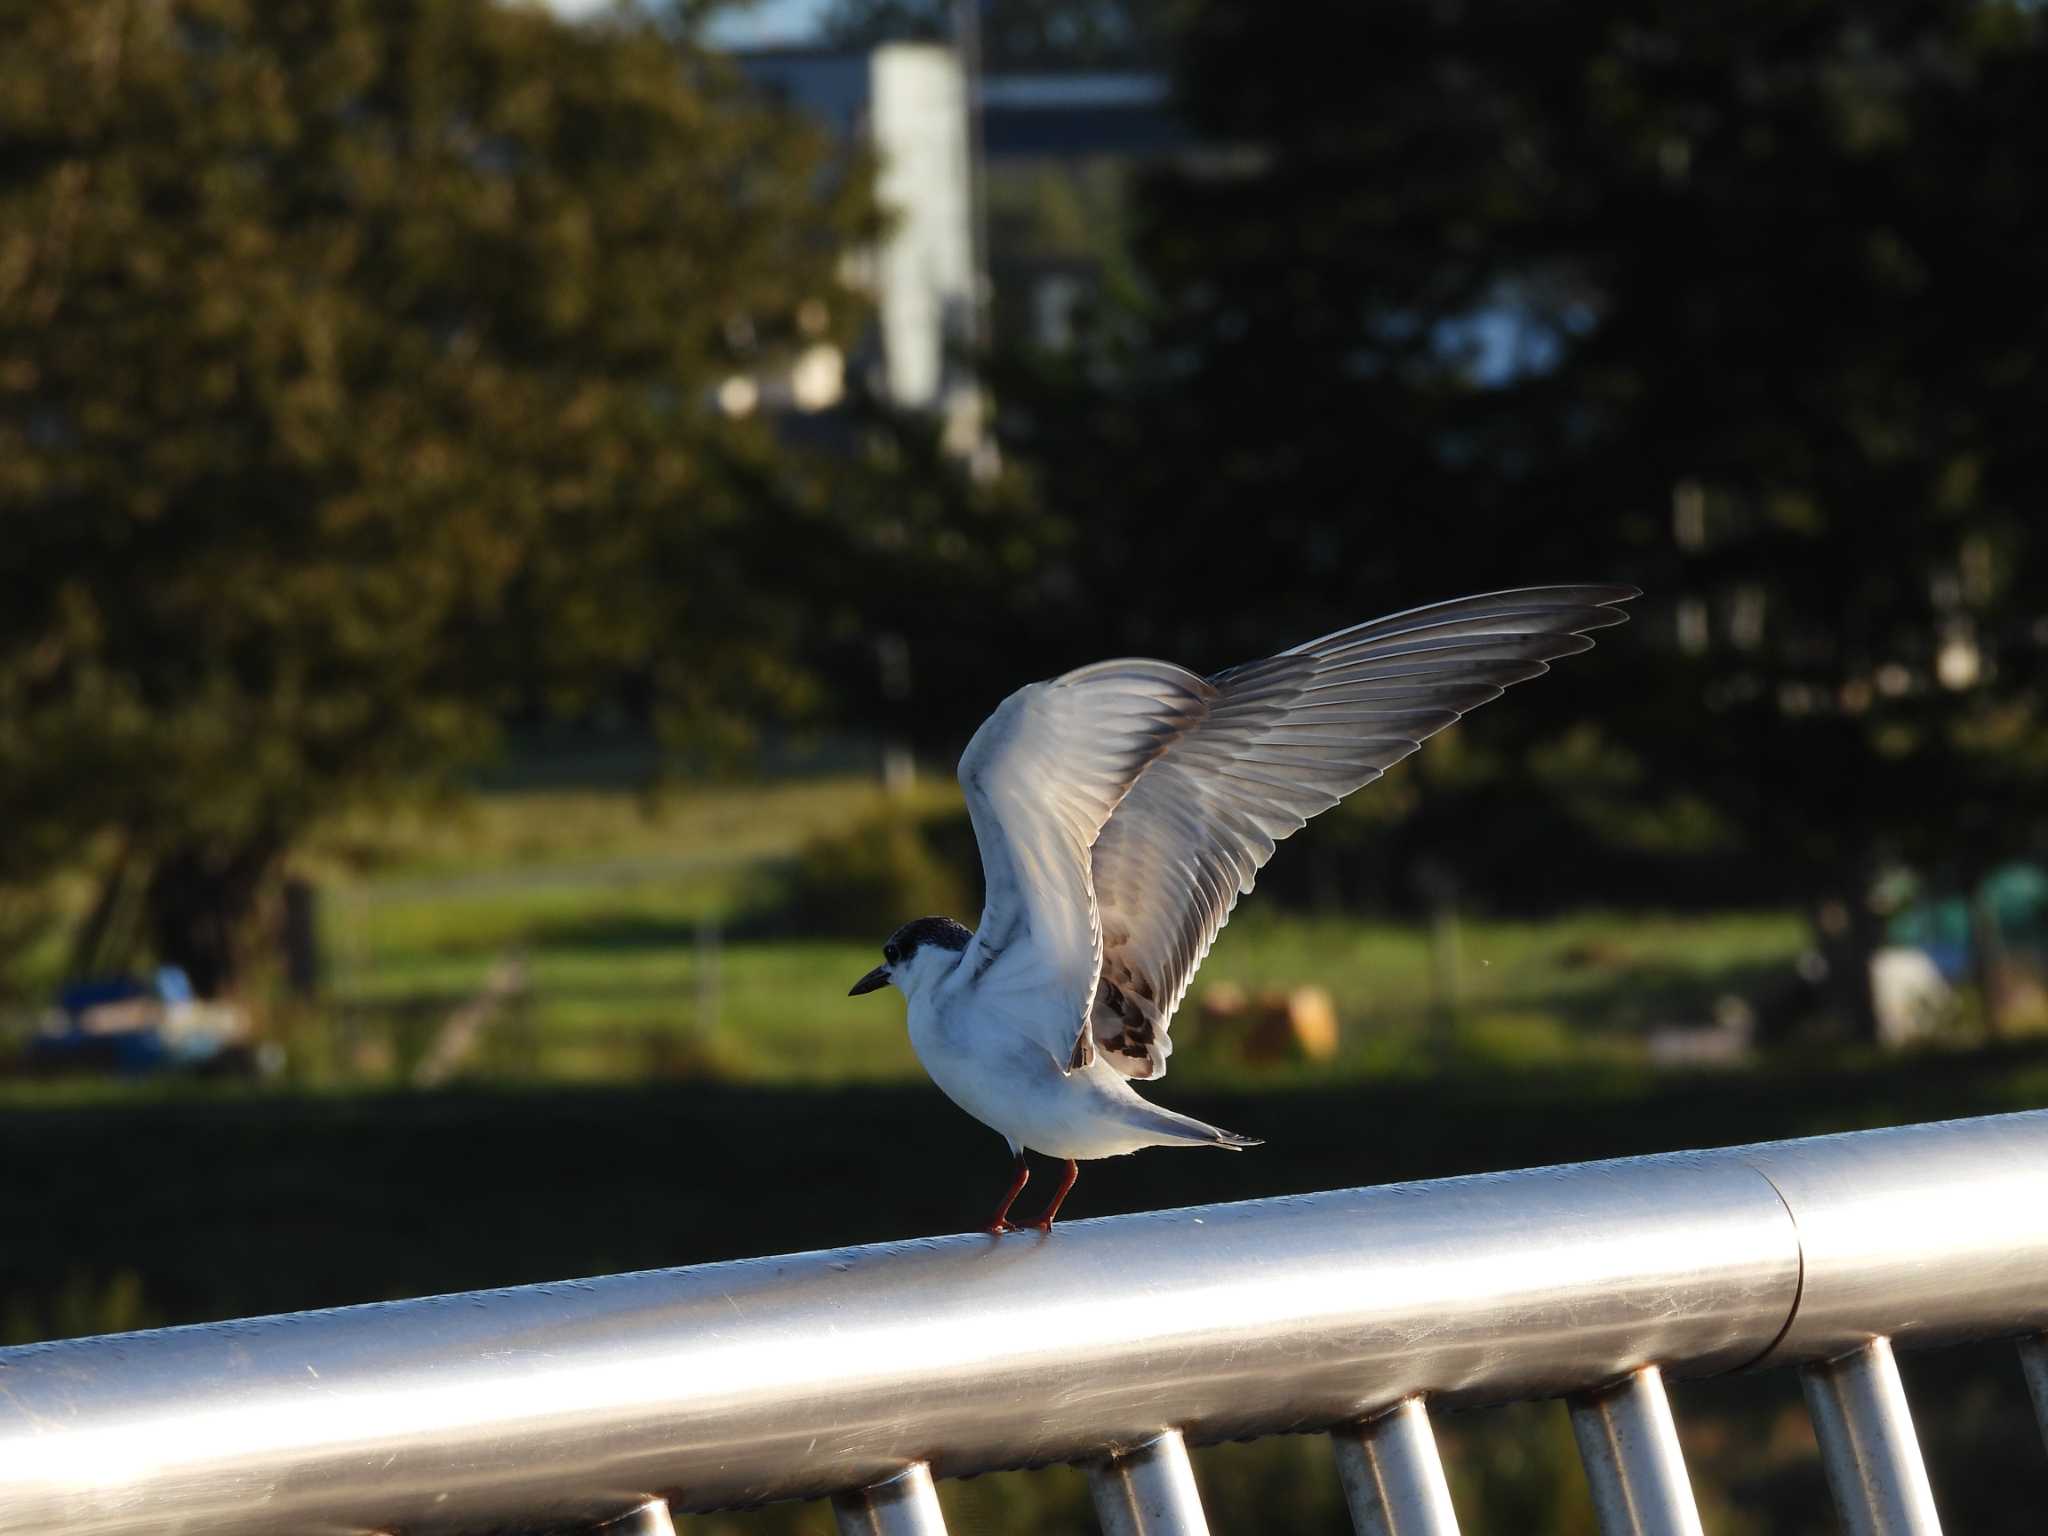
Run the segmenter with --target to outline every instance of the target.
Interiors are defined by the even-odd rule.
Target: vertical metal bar
[[[876,1485],[833,1496],[832,1503],[840,1536],[945,1536],[945,1526],[929,1470],[923,1463],[914,1463],[898,1476]]]
[[[1659,1369],[1646,1365],[1621,1382],[1569,1399],[1570,1417],[1603,1536],[1704,1536]]]
[[[677,1536],[666,1501],[656,1498],[620,1518],[606,1523],[597,1529],[593,1536]]]
[[[1389,1412],[1368,1421],[1336,1430],[1332,1436],[1340,1479],[1358,1536],[1458,1536],[1457,1524],[1439,1454],[1422,1398],[1409,1398]]]
[[[1117,1455],[1088,1469],[1091,1492],[1104,1536],[1209,1536],[1184,1440],[1179,1432],[1171,1429],[1143,1445]]]
[[[1940,1524],[1889,1340],[1879,1337],[1850,1354],[1804,1367],[1800,1372],[1827,1476],[1840,1518],[1849,1536],[1939,1536]]]
[[[2037,1334],[2021,1339],[2019,1347],[2020,1357],[2039,1426],[2044,1438],[2044,1442],[2048,1442],[2048,1335]]]

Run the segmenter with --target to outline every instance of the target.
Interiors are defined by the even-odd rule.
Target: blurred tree
[[[1257,0],[1194,0],[1178,35],[1181,106],[1211,151],[1153,176],[1141,204],[1145,301],[1110,315],[1078,352],[1015,362],[1001,379],[1009,445],[1043,474],[1052,505],[1088,505],[1115,484],[1121,508],[1093,523],[1085,600],[1121,620],[1133,647],[1226,660],[1269,638],[1410,599],[1535,580],[1634,577],[1651,595],[1595,667],[1564,669],[1525,718],[1585,723],[1542,756],[1590,832],[1725,846],[1746,857],[1758,890],[1803,897],[1832,959],[1843,1016],[1868,1032],[1872,876],[1894,858],[1964,875],[2040,836],[2048,779],[2048,704],[2042,699],[2044,406],[2048,406],[2048,209],[2033,170],[2048,153],[2048,18],[2035,6],[1991,0],[1877,6],[1554,3],[1504,10],[1405,0],[1283,27]],[[1556,843],[1519,862],[1517,879],[1575,856]]]
[[[0,0],[0,370],[0,883],[107,848],[106,879],[74,958],[94,965],[123,911],[142,911],[153,949],[211,994],[233,984],[251,919],[294,839],[337,805],[452,772],[520,707],[586,709],[631,679],[667,717],[733,730],[804,698],[818,599],[877,534],[819,490],[815,472],[759,419],[735,420],[713,406],[720,382],[821,340],[845,344],[864,322],[843,255],[879,228],[863,171],[798,122],[751,107],[726,69],[680,34],[628,17],[571,27],[541,8],[476,0]]]

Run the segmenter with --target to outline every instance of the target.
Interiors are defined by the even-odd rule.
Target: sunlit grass
[[[873,962],[874,945],[833,941],[727,939],[697,892],[656,887],[589,893],[579,905],[558,888],[545,893],[537,914],[495,895],[471,911],[438,909],[434,924],[411,928],[396,911],[377,920],[383,941],[338,979],[340,1000],[357,1006],[454,1006],[481,987],[496,954],[517,954],[527,967],[533,1026],[545,1045],[628,1045],[631,1037],[667,1031],[691,1037],[707,1069],[769,1081],[914,1075],[896,999],[848,1000],[845,988]],[[1579,915],[1552,925],[1471,921],[1461,925],[1454,989],[1443,989],[1429,929],[1360,920],[1272,918],[1226,933],[1182,1015],[1180,1067],[1209,1079],[1243,1077],[1246,1069],[1205,1041],[1204,990],[1228,981],[1256,993],[1312,984],[1331,993],[1345,1036],[1339,1061],[1300,1070],[1365,1072],[1393,1068],[1425,1046],[1444,1008],[1455,1050],[1504,1065],[1629,1053],[1649,1023],[1705,1021],[1716,996],[1762,966],[1788,966],[1802,939],[1795,920],[1743,915],[1652,919],[1631,928],[1615,916]],[[1283,1065],[1255,1074],[1280,1079],[1296,1075]]]
[[[774,874],[813,839],[854,828],[892,804],[870,779],[839,779],[682,787],[660,794],[541,790],[483,795],[447,808],[351,818],[319,836],[303,861],[320,885],[325,983],[320,1001],[282,1021],[297,1086],[405,1080],[444,1024],[505,960],[523,967],[525,991],[484,1033],[459,1070],[469,1077],[606,1081],[693,1076],[766,1083],[914,1080],[919,1074],[894,995],[854,1000],[844,994],[904,912],[875,911],[872,938],[845,940],[766,932],[750,919]],[[1254,898],[1221,936],[1176,1024],[1174,1073],[1184,1083],[1273,1086],[1454,1068],[1640,1067],[1646,1030],[1663,1023],[1705,1023],[1719,998],[1784,976],[1805,941],[1800,921],[1786,912],[1686,915],[1586,911],[1537,922],[1466,916],[1447,926],[1284,912]],[[1342,1031],[1335,1061],[1246,1063],[1241,1031],[1207,1018],[1206,1001],[1225,985],[1257,996],[1312,985],[1331,995]],[[897,808],[930,815],[958,807],[957,789],[934,776]]]
[[[481,988],[496,961],[515,956],[526,969],[527,1001],[474,1062],[480,1074],[595,1079],[702,1074],[756,1082],[887,1081],[917,1076],[897,999],[844,996],[902,913],[876,912],[871,943],[754,936],[734,924],[766,871],[813,836],[852,824],[884,803],[870,785],[837,783],[675,797],[653,812],[642,841],[628,796],[500,796],[470,821],[434,830],[419,849],[363,878],[331,885],[325,913],[333,999],[351,1016],[428,1030]],[[1445,927],[1277,912],[1254,905],[1222,934],[1180,1019],[1176,1068],[1194,1081],[1268,1083],[1395,1072],[1441,1061],[1444,1039],[1457,1060],[1492,1066],[1638,1061],[1647,1025],[1706,1020],[1717,993],[1791,962],[1803,940],[1797,919],[1779,913],[1672,916],[1587,912],[1543,922],[1466,919]],[[1338,1007],[1343,1043],[1336,1061],[1247,1066],[1228,1031],[1204,1020],[1204,993],[1224,983],[1258,994],[1308,985],[1326,989]],[[947,788],[926,791],[934,807],[949,804]]]

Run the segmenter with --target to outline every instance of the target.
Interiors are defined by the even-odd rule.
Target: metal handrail
[[[1360,1531],[1444,1533],[1456,1529],[1422,1404],[1468,1405],[1565,1395],[1607,1531],[1697,1531],[1661,1379],[1801,1365],[1837,1500],[1852,1531],[1935,1529],[1889,1349],[2048,1329],[2048,1110],[1729,1149],[1635,1158],[1075,1222],[1043,1238],[959,1236],[0,1349],[0,1536],[389,1531],[571,1530],[622,1518],[654,1531],[674,1512],[833,1495],[845,1530],[937,1531],[930,1479],[1057,1462],[1090,1463],[1106,1529],[1133,1532],[1199,1530],[1182,1444],[1329,1428]],[[2048,1350],[2024,1352],[2037,1401],[2048,1402]]]

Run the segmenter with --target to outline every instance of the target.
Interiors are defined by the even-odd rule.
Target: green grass
[[[896,1077],[916,1066],[901,1035],[873,1011],[835,1008],[851,979],[867,968],[866,948],[844,943],[730,942],[726,931],[760,891],[766,874],[813,839],[872,818],[890,803],[871,781],[829,781],[674,790],[656,798],[584,792],[532,792],[481,797],[450,817],[339,827],[321,842],[328,875],[323,926],[333,1003],[351,1031],[396,1035],[399,1045],[370,1055],[373,1063],[399,1064],[417,1054],[419,1038],[480,989],[498,959],[515,955],[525,968],[529,997],[515,1019],[490,1031],[474,1062],[484,1075],[585,1080],[702,1073],[753,1081]],[[910,798],[913,812],[954,804],[951,785],[932,782]]]
[[[461,1071],[493,1080],[621,1081],[700,1076],[760,1084],[915,1080],[897,999],[847,1000],[845,991],[908,909],[854,912],[856,939],[775,934],[756,919],[777,872],[814,840],[857,828],[893,805],[869,779],[674,786],[659,793],[534,789],[477,795],[458,803],[355,814],[320,833],[298,859],[320,888],[327,985],[316,1007],[275,1006],[272,1023],[289,1045],[297,1086],[401,1081],[444,1023],[507,957],[525,967],[524,999],[488,1027]],[[1476,1069],[1637,1062],[1648,1025],[1704,1021],[1724,994],[1747,995],[1785,976],[1804,939],[1799,921],[1777,912],[1696,916],[1587,912],[1536,923],[1464,918],[1448,955],[1429,926],[1279,912],[1255,898],[1220,938],[1175,1026],[1177,1076],[1210,1085],[1348,1080],[1442,1064],[1431,1031],[1447,1015],[1456,1059]],[[1205,995],[1226,984],[1254,992],[1313,984],[1332,994],[1343,1029],[1336,1062],[1248,1067],[1227,1031],[1204,1020]],[[920,817],[958,815],[958,794],[949,780],[928,777],[899,809]],[[39,952],[45,970],[62,951],[52,939]],[[89,889],[77,880],[65,900],[78,907]],[[42,976],[26,995],[46,995],[53,978]]]
[[[859,1008],[845,998],[848,985],[873,963],[870,947],[846,942],[726,941],[722,936],[727,904],[694,879],[589,880],[388,897],[374,891],[335,902],[335,999],[346,1013],[428,1029],[479,989],[499,955],[517,955],[526,968],[530,997],[520,1021],[479,1056],[484,1071],[576,1079],[643,1076],[649,1062],[667,1059],[689,1069],[742,1080],[811,1081],[905,1077],[916,1069],[898,1019],[882,1006]]]
[[[483,855],[458,871],[422,875],[417,864],[331,888],[326,911],[335,1000],[368,1027],[426,1031],[476,991],[499,956],[518,955],[527,968],[531,997],[517,1028],[500,1033],[478,1057],[478,1070],[497,1075],[603,1079],[679,1070],[761,1082],[900,1080],[917,1076],[894,999],[848,1002],[845,991],[904,912],[876,912],[872,942],[749,937],[731,924],[767,865],[813,833],[863,812],[863,801],[809,794],[772,826],[752,815],[725,826],[691,813],[699,841],[682,843],[665,823],[648,841],[668,854],[571,860]],[[1717,997],[1786,972],[1804,940],[1797,920],[1775,913],[1679,917],[1584,913],[1545,923],[1463,920],[1448,971],[1429,927],[1335,917],[1308,918],[1252,907],[1222,935],[1180,1017],[1176,1069],[1207,1081],[1233,1081],[1249,1071],[1226,1044],[1204,1039],[1203,991],[1222,983],[1257,991],[1315,984],[1333,995],[1344,1031],[1338,1061],[1257,1074],[1279,1082],[1309,1073],[1354,1076],[1399,1069],[1423,1051],[1437,1008],[1450,1005],[1459,1052],[1484,1063],[1633,1058],[1647,1025],[1707,1019]]]
[[[1228,982],[1255,991],[1308,984],[1326,988],[1336,1005],[1346,1039],[1336,1070],[1360,1074],[1412,1064],[1427,1042],[1435,1009],[1449,1008],[1454,1047],[1471,1065],[1512,1067],[1542,1062],[1638,1060],[1642,1033],[1653,1024],[1706,1022],[1717,999],[1787,971],[1804,943],[1802,926],[1790,915],[1771,913],[1684,916],[1580,912],[1545,922],[1464,919],[1448,941],[1425,925],[1301,917],[1256,910],[1226,929],[1200,972],[1192,1000],[1191,1067],[1228,1076],[1235,1064],[1202,1050],[1200,1013],[1204,989]],[[1303,1064],[1299,1072],[1326,1073],[1330,1066]]]

